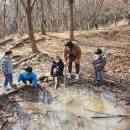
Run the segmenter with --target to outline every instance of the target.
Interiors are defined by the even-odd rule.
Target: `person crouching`
[[[33,84],[36,88],[37,86],[37,77],[35,73],[33,72],[32,67],[28,66],[23,70],[25,71],[21,71],[18,77],[18,82],[22,81],[24,84],[28,84],[27,83],[28,80],[31,85]]]

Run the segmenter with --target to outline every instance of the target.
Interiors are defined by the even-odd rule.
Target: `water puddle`
[[[88,89],[84,87],[80,87],[68,86],[68,87],[64,89],[63,87],[58,88],[58,90],[54,90],[53,88],[49,88],[49,92],[47,93],[42,93],[42,91],[39,91],[39,93],[25,91],[21,94],[19,94],[19,98],[26,99],[24,102],[19,102],[20,108],[21,108],[23,113],[25,114],[21,115],[26,118],[20,118],[20,115],[18,118],[16,122],[12,127],[11,130],[56,130],[90,130],[129,130],[130,128],[130,121],[128,118],[121,116],[114,116],[117,115],[126,115],[126,111],[123,107],[117,106],[119,107],[115,107],[115,102],[116,98],[114,96],[111,92],[101,93],[97,93],[90,89]],[[30,101],[28,100],[35,98],[34,100]]]

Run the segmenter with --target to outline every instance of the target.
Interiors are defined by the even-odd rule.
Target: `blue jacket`
[[[12,60],[8,57],[4,55],[4,57],[3,55],[1,59],[0,60],[0,66],[1,70],[4,74],[8,74],[13,73],[13,65]]]
[[[23,78],[29,80],[27,79],[32,79],[35,86],[36,84],[37,86],[37,77],[35,73],[33,72],[29,74],[27,74],[23,71],[21,71],[18,77],[18,82],[20,82]]]

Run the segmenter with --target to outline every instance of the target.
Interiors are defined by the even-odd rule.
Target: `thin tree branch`
[[[20,1],[22,5],[26,12],[26,3],[25,5],[24,0],[20,0]]]
[[[33,8],[36,1],[37,0],[33,0],[31,7],[32,8]]]

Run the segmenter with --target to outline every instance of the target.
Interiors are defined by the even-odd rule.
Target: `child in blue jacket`
[[[36,74],[32,71],[32,67],[28,66],[24,69],[26,71],[21,71],[18,77],[18,82],[22,81],[24,84],[28,84],[27,83],[28,80],[31,85],[33,83],[36,88],[37,86],[37,78]]]

